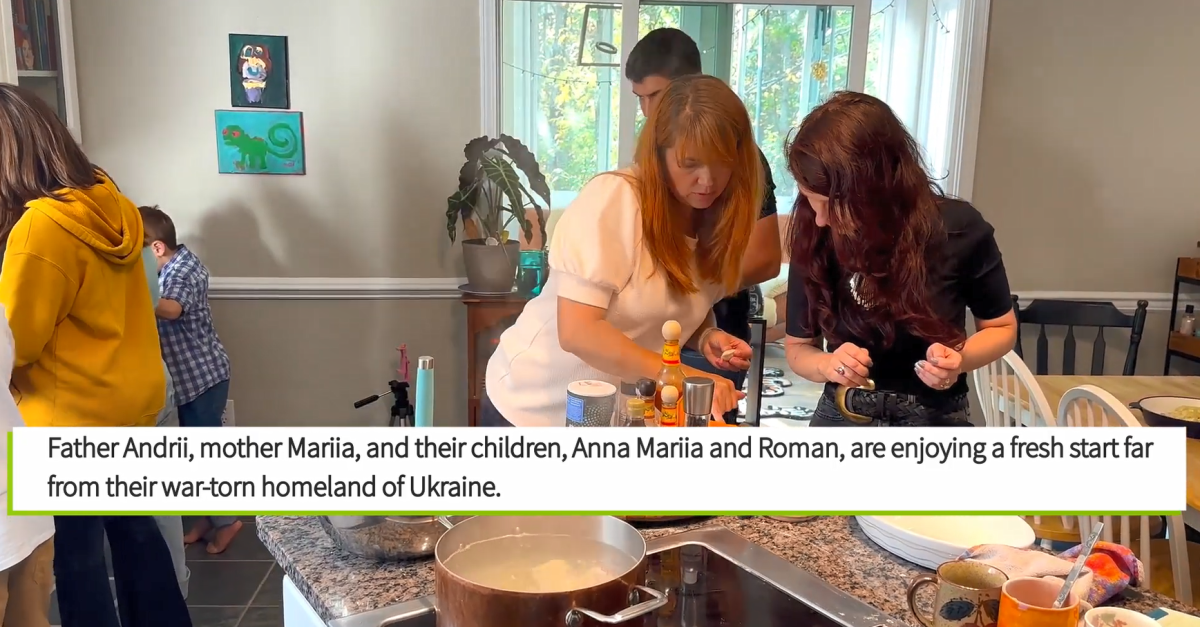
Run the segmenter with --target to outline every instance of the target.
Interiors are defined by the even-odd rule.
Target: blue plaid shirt
[[[197,256],[184,246],[180,246],[172,258],[163,267],[159,275],[161,298],[178,302],[182,308],[181,316],[174,320],[157,319],[164,360],[174,382],[177,404],[182,405],[194,400],[205,391],[230,378],[230,364],[228,356],[214,328],[208,300],[209,272]]]

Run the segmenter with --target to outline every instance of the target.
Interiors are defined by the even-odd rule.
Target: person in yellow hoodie
[[[150,291],[142,264],[143,226],[139,212],[103,171],[92,165],[56,114],[40,98],[17,86],[0,83],[0,234],[7,242],[0,271],[0,304],[4,307],[14,340],[14,367],[10,387],[26,426],[153,427],[165,398],[165,381]],[[151,516],[55,516],[54,568],[62,627],[94,627],[191,626],[188,611],[175,578],[168,547]],[[120,621],[109,589],[103,545],[105,534],[111,547]]]

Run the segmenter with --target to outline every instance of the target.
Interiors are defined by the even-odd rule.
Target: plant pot
[[[463,240],[463,253],[467,278],[471,289],[481,292],[508,292],[512,290],[519,261],[519,241],[513,239],[503,245],[487,246],[484,239]]]

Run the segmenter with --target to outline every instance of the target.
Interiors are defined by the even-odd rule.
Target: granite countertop
[[[906,596],[907,584],[914,576],[931,572],[889,554],[868,539],[851,517],[820,517],[797,523],[782,522],[763,517],[750,518],[718,517],[687,521],[683,524],[653,526],[641,529],[647,540],[716,524],[731,530],[883,612],[911,625],[917,625],[907,607]],[[345,553],[336,548],[314,517],[258,517],[258,536],[313,608],[326,621],[377,609],[435,593],[432,560],[400,564],[384,564]],[[1163,607],[1194,615],[1199,611],[1157,594],[1130,590],[1111,604],[1143,612]]]

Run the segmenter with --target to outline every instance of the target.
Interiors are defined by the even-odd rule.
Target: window
[[[551,188],[553,208],[563,209],[592,175],[621,166],[622,146],[629,150],[643,119],[622,79],[626,7],[637,6],[637,36],[659,27],[676,27],[690,34],[701,47],[704,71],[725,80],[743,98],[755,127],[756,139],[767,156],[777,185],[781,209],[789,209],[796,194],[795,183],[787,173],[783,146],[790,130],[832,91],[863,86],[866,62],[852,63],[855,19],[867,24],[870,0],[805,0],[803,4],[787,0],[767,4],[642,0],[607,2],[561,0],[501,0],[500,131],[525,141],[538,157]],[[623,97],[636,119],[624,135],[621,123]]]
[[[499,94],[484,94],[495,99],[498,129],[485,121],[489,133],[502,132],[523,140],[537,155],[552,190],[552,209],[563,209],[594,174],[624,165],[643,119],[627,84],[623,82],[622,63],[629,39],[660,27],[681,28],[696,40],[702,52],[703,70],[728,82],[745,103],[776,182],[780,211],[789,212],[798,190],[787,172],[783,144],[802,118],[833,91],[847,89],[866,91],[887,101],[922,144],[930,170],[952,194],[969,174],[955,171],[962,162],[973,164],[973,140],[964,143],[964,108],[974,97],[965,86],[969,54],[982,54],[984,39],[970,29],[986,28],[987,0],[776,0],[772,3],[737,3],[726,0],[480,0],[496,8],[496,19],[482,26],[498,31]],[[636,9],[637,25],[624,22]]]

